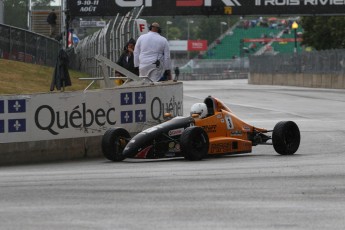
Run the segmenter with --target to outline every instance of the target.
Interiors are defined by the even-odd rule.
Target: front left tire
[[[192,126],[194,127],[189,127],[185,129],[180,138],[180,140],[181,150],[184,155],[185,159],[187,159],[193,161],[201,160],[207,155],[209,147],[209,141],[207,133],[200,127]]]
[[[124,160],[125,158],[122,153],[128,142],[130,141],[131,137],[128,131],[122,128],[111,128],[106,131],[102,138],[102,150],[103,154],[107,159],[112,161],[117,162]]]

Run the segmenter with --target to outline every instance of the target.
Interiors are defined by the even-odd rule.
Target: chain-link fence
[[[275,73],[300,73],[323,74],[327,73],[330,74],[345,74],[345,50],[341,49],[337,50],[328,50],[307,52],[278,54],[272,55],[250,55],[247,57],[228,59],[213,60],[207,59],[192,59],[185,64],[185,60],[173,60],[174,66],[179,66],[182,74],[198,74],[219,75],[230,74],[236,72],[247,73],[245,72],[262,73],[266,73],[270,74]]]
[[[115,63],[123,51],[124,46],[129,40],[131,38],[136,38],[138,37],[135,25],[135,21],[142,12],[143,8],[135,8],[124,16],[118,15],[108,22],[104,28],[82,39],[76,46],[74,55],[70,55],[71,62],[70,64],[71,68],[90,74],[91,77],[100,77],[100,67],[97,61],[94,57],[97,55],[101,55],[109,59]],[[109,71],[108,76],[114,76],[115,73]]]
[[[60,47],[60,43],[53,39],[28,31],[18,28],[0,24],[0,58],[8,59],[13,60],[36,64],[51,66],[55,66],[56,61]]]
[[[194,59],[190,60],[186,63],[187,60],[183,59],[184,60],[173,60],[173,66],[179,66],[180,70],[182,74],[224,74],[234,72],[249,72],[249,60],[246,56],[242,58],[226,59],[215,59],[217,60],[210,59]]]
[[[337,50],[329,50],[319,51],[305,52],[293,54],[280,54],[272,56],[265,55],[261,56],[250,56],[250,72],[259,73],[311,73],[315,74],[332,73],[344,73],[345,69],[345,50],[341,49]]]
[[[290,42],[255,42],[255,39],[263,38],[268,39],[274,37],[291,40],[293,36],[290,30],[292,19],[286,20],[278,20],[274,18],[265,18],[256,20],[242,20],[227,31],[216,42],[211,44],[208,51],[204,53],[204,56],[200,55],[190,60],[184,59],[174,59],[172,54],[172,68],[178,66],[182,75],[231,75],[250,72],[261,73],[344,73],[345,55],[345,50],[314,51],[310,52],[303,51],[302,47],[297,42],[297,49],[295,49],[296,43]],[[99,55],[106,57],[115,63],[122,52],[125,44],[129,39],[138,37],[135,25],[135,19],[139,17],[143,8],[137,8],[129,12],[124,16],[117,15],[114,19],[110,20],[104,28],[88,36],[79,42],[73,54],[71,52],[71,67],[90,74],[93,77],[100,77],[100,67],[94,56]],[[240,42],[245,38],[249,38],[254,39],[244,44]],[[114,76],[114,72],[108,72],[109,76]],[[294,50],[298,51],[293,54]]]

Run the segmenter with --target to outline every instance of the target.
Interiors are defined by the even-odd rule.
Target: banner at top
[[[135,7],[145,6],[142,16],[165,16],[188,15],[342,15],[345,11],[345,0],[67,0],[67,6],[70,11],[72,16],[114,16],[119,13],[123,15],[131,10]]]

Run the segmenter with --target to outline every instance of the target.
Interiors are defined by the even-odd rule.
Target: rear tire
[[[102,151],[105,157],[109,160],[117,162],[120,161],[124,160],[125,158],[122,153],[125,147],[129,141],[130,141],[131,137],[128,131],[122,128],[112,128],[108,130],[107,130],[103,136],[102,141]]]
[[[201,127],[197,127],[193,126],[194,127],[188,127],[182,134],[180,138],[180,140],[181,150],[184,155],[185,159],[187,159],[193,161],[201,160],[207,155],[209,146],[209,141],[207,133]]]
[[[292,121],[281,121],[276,124],[273,131],[272,140],[273,146],[275,150],[278,154],[285,155],[292,155],[298,150],[300,143],[300,132],[298,127],[296,123]]]

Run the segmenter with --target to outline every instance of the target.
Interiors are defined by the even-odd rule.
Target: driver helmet
[[[193,114],[199,114],[199,118],[205,118],[207,116],[208,112],[207,107],[205,103],[194,103],[196,104],[192,105],[190,114],[192,115]]]

